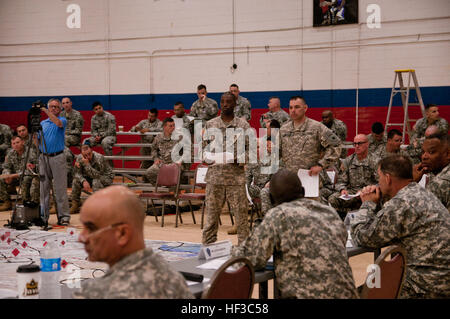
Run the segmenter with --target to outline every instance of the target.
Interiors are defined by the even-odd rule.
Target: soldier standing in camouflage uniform
[[[447,134],[438,133],[426,137],[423,146],[422,162],[414,167],[414,180],[419,181],[424,173],[428,173],[430,179],[426,185],[426,188],[436,196],[450,212],[450,144],[449,135]]]
[[[283,167],[288,169],[295,173],[300,169],[306,169],[310,171],[310,175],[317,175],[324,169],[336,164],[338,161],[341,150],[340,146],[341,142],[339,138],[329,129],[321,123],[306,117],[306,112],[308,107],[303,97],[295,96],[290,99],[290,116],[292,120],[284,124],[280,129],[281,145],[281,150],[280,150]]]
[[[179,299],[194,298],[181,274],[171,268],[162,256],[145,247],[144,236],[144,224],[145,214],[141,203],[134,193],[123,186],[112,186],[95,193],[87,199],[81,210],[80,220],[83,225],[83,229],[78,240],[83,243],[88,254],[88,261],[108,263],[109,268],[105,275],[100,278],[83,281],[81,291],[74,293],[73,298],[102,299],[135,299],[140,298],[151,299]]]
[[[384,136],[384,131],[383,124],[379,122],[374,122],[371,128],[372,133],[367,136],[368,137],[369,145],[369,153],[371,154],[378,153],[384,148],[387,141],[385,134]]]
[[[376,167],[378,158],[368,154],[368,141],[367,136],[363,134],[358,134],[354,139],[355,152],[342,161],[336,185],[335,186],[336,192],[329,197],[328,200],[332,207],[336,209],[343,220],[346,214],[350,210],[360,209],[361,201],[359,196],[346,200],[339,198],[341,196],[355,194],[365,186],[377,183],[377,178]]]
[[[148,119],[146,119],[141,121],[130,129],[130,132],[138,132],[142,133],[153,132],[162,132],[162,122],[157,118],[158,112],[157,108],[152,108],[148,114]],[[143,135],[141,138],[141,143],[149,143],[149,144],[153,143],[155,135]],[[152,147],[142,147],[140,150],[140,154],[144,156],[148,156],[152,154]],[[153,160],[146,160],[141,162],[140,168],[147,169],[153,164]]]
[[[80,199],[81,191],[84,190],[89,192],[91,188],[94,192],[111,185],[114,179],[114,174],[110,166],[105,159],[104,156],[92,150],[87,140],[81,147],[81,154],[77,155],[74,167],[74,176],[72,184],[72,193],[71,195],[72,205],[70,213],[74,214],[78,212],[80,207]]]
[[[9,126],[5,124],[0,124],[0,167],[1,169],[3,162],[4,164],[6,154],[8,150],[11,146],[11,140],[12,134],[11,130]]]
[[[103,105],[99,102],[93,102],[92,108],[95,113],[91,120],[91,137],[85,140],[89,140],[91,146],[101,145],[106,155],[113,155],[112,150],[113,145],[116,143],[116,123],[114,115],[108,112],[103,110]]]
[[[228,201],[231,210],[235,216],[237,229],[238,241],[240,243],[247,237],[249,232],[248,217],[248,201],[246,196],[245,183],[245,171],[244,167],[245,163],[238,163],[237,156],[245,155],[245,162],[247,162],[248,156],[248,140],[245,141],[245,154],[237,154],[237,146],[233,142],[234,154],[234,163],[214,163],[208,167],[206,178],[206,213],[207,215],[206,224],[203,230],[202,241],[203,244],[209,244],[213,243],[217,240],[218,222],[225,201]],[[219,129],[223,135],[223,149],[214,151],[221,153],[225,152],[226,140],[226,129],[233,129],[240,128],[244,130],[251,128],[248,122],[240,118],[234,116],[234,109],[236,105],[235,97],[231,92],[227,92],[222,95],[220,103],[222,111],[220,116],[211,120],[206,123],[206,130],[211,129]],[[209,141],[212,143],[218,142],[216,141]],[[205,146],[208,141],[204,141]]]
[[[175,140],[172,140],[172,134],[175,129],[175,121],[171,118],[166,118],[162,123],[163,132],[156,136],[153,141],[152,146],[152,153],[151,155],[154,161],[153,165],[146,170],[145,176],[149,183],[155,185],[160,168],[164,164],[173,164],[172,153],[171,155],[172,150],[179,141],[179,139]],[[182,169],[188,169],[190,165],[189,163],[185,164],[181,164],[181,161],[176,164],[180,164]]]
[[[193,117],[198,120],[202,120],[204,125],[206,121],[216,117],[219,110],[218,105],[216,101],[212,99],[207,97],[207,90],[205,85],[201,84],[197,87],[197,93],[198,99],[192,104],[189,115]]]
[[[426,116],[418,120],[414,126],[413,136],[411,137],[411,141],[414,141],[424,136],[426,130],[429,126],[434,125],[438,127],[439,131],[447,133],[449,128],[448,122],[443,118],[439,117],[439,112],[437,104],[428,104],[425,106]]]
[[[345,142],[347,137],[347,128],[346,124],[342,121],[338,119],[334,118],[333,114],[330,109],[322,112],[322,119],[321,123],[323,124],[330,129],[340,138],[341,142]],[[340,158],[346,158],[347,154],[347,150],[346,148],[342,148]]]
[[[229,89],[231,93],[235,96],[236,100],[235,116],[238,117],[243,118],[248,121],[250,121],[251,117],[251,105],[250,101],[246,98],[239,95],[240,91],[238,85],[233,83],[234,84],[231,84]]]
[[[32,175],[28,170],[36,171],[37,159],[37,154],[34,148],[31,148],[29,153],[25,173],[23,171],[28,148],[24,146],[24,141],[18,136],[14,136],[11,140],[12,148],[8,153],[3,169],[2,174],[19,174],[17,178],[12,177],[4,179],[0,179],[0,201],[4,201],[0,206],[0,211],[10,210],[12,206],[9,195],[7,191],[8,185],[18,185],[20,176],[20,174],[25,174],[24,175],[22,180],[21,189],[22,198],[24,202],[32,202],[38,205],[40,196],[39,189],[39,180],[38,175]]]
[[[286,122],[290,120],[289,114],[282,109],[281,110],[281,106],[280,99],[277,97],[271,97],[268,104],[269,112],[263,114],[260,118],[260,122],[261,128],[269,128],[269,124],[272,119],[274,119],[278,121],[280,125],[282,125]]]
[[[256,227],[248,238],[241,245],[232,247],[232,256],[243,256],[249,259],[254,266],[256,270],[264,269],[269,258],[273,255],[273,261],[276,280],[281,298],[358,298],[351,269],[349,264],[346,250],[347,234],[346,228],[333,209],[316,201],[304,198],[304,191],[300,181],[296,174],[286,169],[282,169],[273,175],[270,186],[270,193],[276,206],[266,214],[261,224]]]
[[[355,244],[364,247],[379,248],[392,243],[399,245],[406,251],[406,276],[399,298],[450,298],[449,280],[450,276],[450,215],[447,210],[433,194],[412,181],[412,164],[409,158],[401,155],[394,155],[382,159],[378,166],[379,186],[367,186],[361,192],[362,205],[355,218],[351,220],[351,234]],[[377,206],[381,198],[381,193],[384,198],[390,198],[379,210]]]
[[[81,114],[81,113],[76,110],[72,108],[72,102],[69,97],[64,97],[62,100],[63,111],[62,111],[60,116],[66,117],[67,121],[67,126],[65,132],[65,143],[66,147],[75,146],[80,146],[82,132],[84,124],[84,119]]]

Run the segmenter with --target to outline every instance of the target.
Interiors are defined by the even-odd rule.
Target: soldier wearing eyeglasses
[[[345,158],[342,162],[335,187],[336,191],[328,199],[328,201],[337,211],[343,220],[347,212],[355,209],[359,209],[361,202],[359,195],[351,198],[347,195],[355,195],[359,190],[368,185],[377,183],[377,175],[376,171],[377,157],[370,155],[368,151],[369,147],[369,142],[367,136],[364,134],[358,134],[354,139],[355,152],[351,155]],[[340,198],[342,196],[346,197],[346,199]]]
[[[83,282],[81,290],[74,293],[74,298],[87,299],[135,299],[139,298],[152,299],[179,299],[194,298],[182,275],[171,268],[161,255],[157,254],[150,248],[146,248],[144,240],[144,225],[145,213],[139,200],[133,192],[124,186],[111,186],[95,193],[87,199],[81,209],[80,220],[84,227],[79,237],[79,241],[84,244],[90,262],[105,262],[109,265],[109,269],[103,277]]]

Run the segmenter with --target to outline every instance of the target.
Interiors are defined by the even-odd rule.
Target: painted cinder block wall
[[[107,110],[116,115],[118,124],[128,129],[146,115],[148,108],[159,108],[161,119],[171,114],[173,103],[181,99],[188,109],[194,100],[197,84],[207,84],[209,96],[219,101],[221,94],[233,83],[239,84],[242,95],[250,99],[253,107],[251,124],[257,128],[259,116],[266,111],[268,97],[275,95],[280,96],[283,108],[287,109],[289,96],[304,95],[309,105],[308,116],[319,120],[321,111],[331,108],[349,127],[348,141],[358,132],[367,134],[374,120],[385,122],[395,69],[415,68],[425,102],[441,104],[441,114],[450,120],[450,17],[450,2],[446,0],[397,0],[359,1],[359,24],[313,28],[313,0],[307,0],[104,0],[94,1],[84,0],[62,1],[2,0],[0,6],[0,121],[14,128],[21,122],[25,122],[27,111],[34,100],[70,96],[85,118],[85,131],[90,129],[91,105],[94,100],[101,100]],[[81,28],[69,29],[66,24],[67,6],[74,3],[81,7]],[[381,29],[370,29],[367,24],[367,6],[374,3],[381,8]],[[394,109],[394,121],[402,116],[401,106]],[[420,115],[416,108],[412,117]],[[401,105],[398,97],[394,104]],[[230,68],[235,62],[237,70]]]

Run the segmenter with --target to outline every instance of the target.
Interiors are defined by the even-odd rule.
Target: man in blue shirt
[[[39,137],[40,138],[39,145],[40,154],[39,159],[40,179],[40,192],[41,214],[45,223],[48,223],[49,213],[49,204],[50,192],[53,179],[58,215],[58,225],[68,226],[70,219],[69,206],[67,192],[67,183],[66,160],[64,153],[65,141],[65,130],[67,123],[66,117],[60,117],[61,109],[61,101],[53,98],[48,101],[48,109],[42,108],[41,110],[48,115],[48,119],[41,122],[42,132]]]

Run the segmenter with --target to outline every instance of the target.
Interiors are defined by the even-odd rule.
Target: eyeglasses
[[[80,234],[80,242],[84,243],[88,240],[87,239],[91,237],[99,234],[107,230],[113,229],[115,227],[125,224],[124,222],[120,222],[118,223],[112,224],[108,226],[92,231],[85,227],[83,228],[87,230],[88,234],[86,235]]]
[[[366,143],[367,143],[367,141],[365,142],[353,142],[353,144],[356,148],[356,146],[360,146]]]

